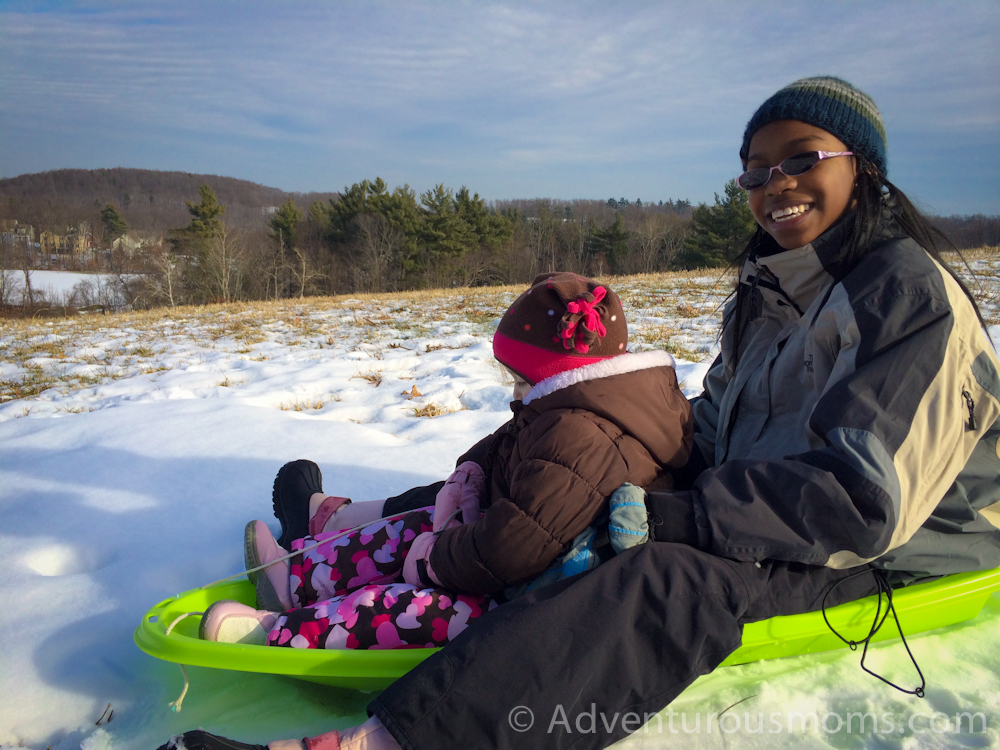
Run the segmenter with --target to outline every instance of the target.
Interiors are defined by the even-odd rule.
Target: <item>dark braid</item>
[[[984,331],[987,326],[972,293],[942,256],[938,245],[958,254],[965,267],[971,271],[968,263],[951,241],[926,218],[898,188],[886,179],[865,156],[855,154],[858,174],[854,184],[852,206],[844,219],[846,223],[844,263],[846,269],[852,269],[871,248],[883,220],[883,212],[888,210],[904,233],[916,242],[954,278],[970,302]],[[735,297],[735,304],[723,320],[723,329],[734,323],[732,363],[736,365],[741,340],[750,321],[748,308],[750,303],[748,285],[741,284],[738,276],[735,289],[729,298]],[[759,225],[743,251],[730,265],[739,275],[747,259],[766,256],[783,250]]]

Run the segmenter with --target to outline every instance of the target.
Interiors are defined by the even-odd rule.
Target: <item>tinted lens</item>
[[[757,168],[746,171],[737,178],[737,182],[740,187],[746,190],[752,190],[760,187],[766,184],[770,172],[768,168]]]
[[[808,171],[816,165],[820,159],[818,152],[808,152],[789,157],[782,162],[780,166],[782,172],[789,176],[795,176],[800,175]]]

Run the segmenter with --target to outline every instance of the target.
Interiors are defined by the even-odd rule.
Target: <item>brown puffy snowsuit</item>
[[[512,402],[513,418],[458,460],[478,462],[486,475],[485,497],[481,498],[482,515],[478,521],[442,532],[431,553],[430,562],[443,588],[466,592],[497,594],[510,585],[539,575],[575,537],[606,514],[608,497],[624,483],[666,490],[673,485],[668,469],[686,464],[692,441],[691,409],[679,388],[671,356],[664,351],[621,355],[561,373],[537,384],[522,402]]]

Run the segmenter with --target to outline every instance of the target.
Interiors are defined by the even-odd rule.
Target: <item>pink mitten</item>
[[[405,582],[414,586],[423,587],[428,585],[428,581],[421,579],[419,572],[418,561],[423,561],[427,577],[432,585],[441,586],[440,582],[434,574],[430,564],[430,555],[437,537],[434,532],[424,532],[414,539],[404,561],[403,570],[403,577]]]
[[[456,468],[436,497],[433,527],[435,532],[442,530],[452,517],[456,510],[461,509],[464,523],[472,523],[479,518],[479,499],[485,487],[485,475],[480,465],[472,461],[466,461]],[[449,525],[459,525],[457,521]]]

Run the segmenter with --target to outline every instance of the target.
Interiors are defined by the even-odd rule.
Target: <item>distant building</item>
[[[34,245],[35,239],[35,233],[34,228],[30,225],[21,224],[16,220],[0,220],[0,231],[5,241],[23,243],[30,245]]]
[[[112,241],[112,250],[124,249],[127,256],[130,257],[139,249],[140,245],[139,241],[131,237],[126,233]]]
[[[68,241],[67,235],[59,235],[53,232],[47,230],[42,232],[39,237],[40,251],[45,255],[49,256],[52,260],[56,260],[60,255],[72,255],[72,244]]]
[[[163,240],[159,237],[151,236],[144,236],[137,233],[125,233],[113,241],[112,246],[112,250],[123,249],[127,257],[131,258],[137,252],[142,249],[146,249],[161,248]]]
[[[261,210],[262,215],[269,215],[277,213],[278,209],[278,206],[263,206]]]

